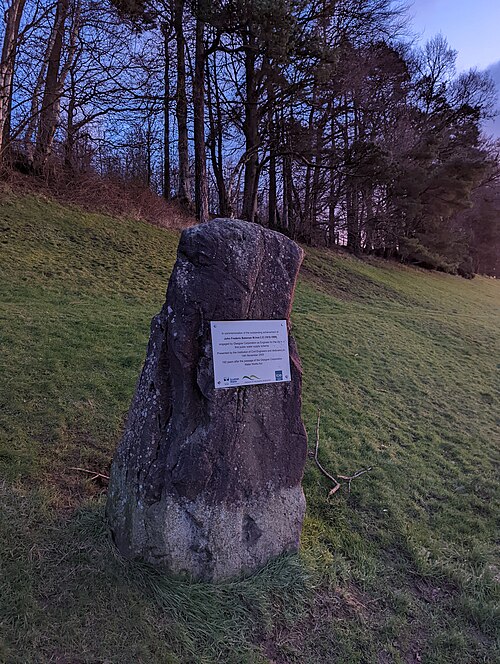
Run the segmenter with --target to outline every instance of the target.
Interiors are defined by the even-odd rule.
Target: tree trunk
[[[312,184],[313,166],[311,161],[309,158],[306,168],[305,174],[304,199],[303,203],[305,226],[300,229],[300,235],[307,243],[309,240],[309,231],[311,225],[309,221],[311,212],[311,198]],[[313,151],[314,143],[313,139],[315,122],[315,114],[317,103],[317,82],[315,78],[313,85],[312,100],[309,113],[307,126],[308,130],[308,138],[310,142],[311,154]]]
[[[293,165],[291,151],[291,142],[289,132],[283,111],[282,110],[280,119],[281,123],[281,141],[283,146],[285,146],[285,153],[282,159],[283,200],[282,203],[282,227],[291,238],[295,238],[297,226],[295,217],[293,201],[293,187],[292,183],[293,175]]]
[[[316,226],[318,207],[318,203],[320,196],[322,186],[321,179],[322,153],[323,143],[323,132],[332,108],[328,107],[320,122],[318,120],[314,134],[314,166],[311,187],[309,210],[307,212],[307,221],[306,238],[308,242],[314,243],[316,239]]]
[[[153,134],[152,120],[150,112],[148,112],[146,127],[146,184],[149,189],[152,183],[152,176],[153,172],[152,165]]]
[[[242,216],[244,220],[255,221],[257,209],[257,194],[259,174],[258,163],[258,149],[259,141],[258,124],[259,120],[257,80],[256,71],[255,38],[250,34],[245,50],[245,88],[246,92],[245,109],[245,117],[243,127],[246,151],[245,158],[244,190]]]
[[[45,53],[31,98],[30,113],[24,139],[26,153],[30,161],[33,162],[35,150],[34,143],[34,139],[39,117],[39,102],[42,92],[46,74],[49,58],[53,45],[55,35],[53,30],[46,46]]]
[[[346,93],[344,99],[345,110],[344,111],[344,124],[342,128],[344,147],[344,162],[347,173],[345,180],[346,225],[347,235],[347,249],[352,253],[359,254],[361,249],[361,243],[358,212],[358,190],[354,175],[356,158],[353,147],[357,138],[357,128],[355,104],[349,107],[349,99]],[[354,115],[354,120],[350,123],[350,110]]]
[[[346,207],[347,237],[347,250],[354,254],[357,255],[361,252],[361,241],[359,223],[358,198],[358,191],[350,176],[347,177]]]
[[[35,150],[34,166],[37,171],[42,172],[52,151],[55,134],[60,118],[60,104],[66,78],[72,67],[76,52],[76,43],[80,25],[80,14],[81,8],[78,0],[73,7],[73,18],[69,38],[67,59],[61,68],[61,58],[63,49],[65,29],[70,7],[70,0],[59,0],[57,5],[53,31],[54,35],[48,61],[47,74],[39,121],[39,128]]]
[[[364,200],[366,211],[365,230],[364,249],[369,253],[373,251],[374,247],[373,239],[375,218],[373,202],[373,189],[369,188],[364,192]]]
[[[204,78],[205,66],[204,23],[198,18],[196,24],[195,67],[193,86],[194,132],[195,166],[195,198],[196,218],[201,223],[207,221],[209,217],[208,202],[208,189],[206,164],[205,131]]]
[[[207,63],[207,75],[208,111],[210,126],[210,136],[209,147],[211,158],[212,166],[217,186],[219,206],[219,215],[222,217],[232,217],[233,213],[232,207],[230,202],[223,171],[223,128],[221,112],[221,104],[217,73],[217,61],[214,55],[214,64],[212,74],[208,69]],[[212,90],[211,79],[213,75],[213,92]]]
[[[170,156],[170,117],[169,113],[170,109],[170,55],[169,51],[170,35],[170,27],[164,22],[161,27],[164,40],[164,85],[163,108],[163,196],[165,200],[170,200],[171,196],[171,173]]]
[[[290,158],[288,155],[284,155],[282,161],[282,171],[283,189],[282,212],[282,225],[284,230],[289,230],[290,224],[289,219],[290,213],[290,209],[289,205],[290,197],[289,193],[290,189],[290,171],[289,164]]]
[[[66,138],[65,145],[65,167],[71,171],[75,169],[75,157],[74,153],[76,133],[76,128],[74,123],[76,108],[76,98],[75,79],[73,69],[70,74],[71,85],[70,86],[70,93],[68,105]]]
[[[276,157],[271,146],[271,153],[269,161],[269,189],[268,212],[268,223],[270,228],[277,228],[277,186],[276,163]]]
[[[10,117],[12,104],[13,80],[17,50],[20,23],[26,0],[13,0],[5,13],[5,29],[0,62],[0,161],[2,160],[10,138]]]
[[[65,26],[69,10],[69,0],[59,0],[57,4],[53,30],[54,37],[51,50],[49,54],[46,79],[39,120],[39,127],[35,150],[35,168],[39,171],[43,170],[51,151],[59,115],[59,71],[64,39]]]
[[[330,128],[331,134],[331,144],[330,148],[331,152],[329,162],[329,184],[328,207],[328,232],[327,245],[338,244],[339,240],[336,224],[336,209],[339,198],[339,190],[338,177],[335,171],[336,162],[335,151],[335,109],[333,109],[330,120],[331,122]]]
[[[178,144],[179,178],[178,197],[183,204],[190,206],[192,202],[190,182],[189,161],[188,132],[188,124],[187,115],[188,109],[186,88],[185,42],[183,28],[183,13],[185,0],[175,0],[174,5],[174,27],[176,42],[177,64],[176,105],[176,114],[178,129]]]
[[[269,158],[269,185],[268,208],[268,224],[270,228],[276,228],[277,224],[277,185],[276,162],[276,150],[277,140],[276,133],[275,112],[276,98],[274,85],[268,76],[267,88],[268,104],[269,149],[270,153]]]

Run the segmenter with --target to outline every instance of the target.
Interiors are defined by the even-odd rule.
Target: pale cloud
[[[497,91],[497,102],[496,106],[497,110],[497,115],[494,119],[489,120],[484,123],[484,129],[485,133],[491,135],[496,138],[500,138],[500,60],[489,67],[485,70],[489,73],[496,85]]]

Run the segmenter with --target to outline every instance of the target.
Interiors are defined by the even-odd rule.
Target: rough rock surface
[[[152,320],[147,356],[130,409],[126,429],[113,461],[107,505],[107,514],[115,544],[125,557],[147,561],[171,572],[205,580],[221,580],[257,569],[272,557],[298,548],[305,503],[301,482],[306,457],[307,439],[301,416],[301,367],[293,337],[289,335],[291,382],[222,389],[214,389],[210,320],[289,319],[296,279],[303,256],[302,250],[286,236],[240,220],[218,219],[183,231],[163,308]]]

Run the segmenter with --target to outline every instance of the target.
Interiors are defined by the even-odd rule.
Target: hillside
[[[279,559],[254,578],[215,587],[180,582],[118,559],[109,543],[102,512],[106,480],[75,469],[107,473],[145,352],[150,318],[161,306],[179,235],[146,224],[86,213],[31,196],[1,201],[2,392],[0,398],[0,520],[0,661],[9,663],[116,664],[197,662],[396,663],[496,662],[498,654],[500,560],[498,554],[498,370],[500,286],[494,279],[477,278],[471,281],[382,262],[368,262],[309,248],[294,302],[293,325],[304,367],[304,418],[313,449],[317,412],[321,408],[320,459],[331,472],[348,475],[363,467],[374,467],[328,500],[329,484],[310,460],[303,481],[308,503],[301,556]]]

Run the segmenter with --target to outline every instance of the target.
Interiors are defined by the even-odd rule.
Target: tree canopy
[[[240,217],[271,227],[305,243],[342,247],[356,254],[376,254],[469,276],[478,271],[496,275],[499,267],[498,201],[500,194],[498,146],[481,133],[482,122],[493,113],[495,89],[487,74],[474,70],[455,75],[456,54],[440,34],[420,48],[405,42],[403,12],[390,0],[113,0],[105,4],[87,0],[8,0],[3,22],[0,91],[0,157],[4,169],[20,167],[34,175],[48,177],[56,169],[70,173],[91,171],[104,177],[140,182],[168,199],[176,198],[202,221],[213,215]]]

